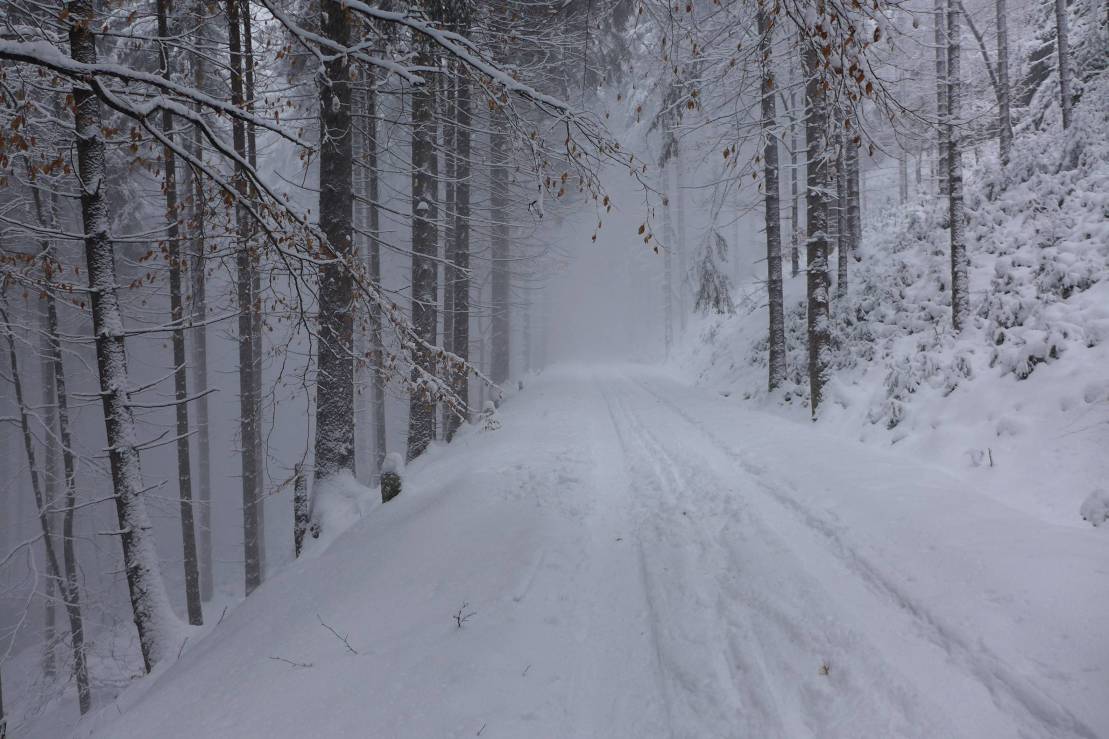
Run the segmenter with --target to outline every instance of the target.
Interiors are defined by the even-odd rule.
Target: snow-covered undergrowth
[[[966,183],[972,319],[960,335],[952,330],[949,305],[950,271],[945,206],[932,197],[928,206],[914,204],[868,217],[859,261],[851,264],[847,299],[836,304],[832,381],[820,422],[848,434],[932,458],[942,465],[968,468],[986,492],[1055,521],[1081,524],[1079,504],[1108,470],[1097,466],[1109,439],[1109,279],[1109,139],[1109,77],[1089,82],[1069,132],[1054,129],[1018,136],[1011,163],[1005,169],[986,151],[979,165],[968,163]],[[802,416],[809,414],[803,275],[787,284],[788,385],[770,397],[765,390],[767,357],[765,293],[753,288],[734,319],[711,319],[688,336],[677,361],[702,382]]]

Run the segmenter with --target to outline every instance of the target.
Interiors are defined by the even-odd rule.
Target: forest
[[[1109,482],[1109,3],[1099,0],[0,0],[0,737],[1093,737],[1109,735]]]

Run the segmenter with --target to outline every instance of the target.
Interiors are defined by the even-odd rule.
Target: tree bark
[[[757,9],[757,21],[760,57],[763,65],[761,105],[763,138],[765,231],[766,237],[767,280],[769,324],[768,331],[769,356],[768,367],[768,390],[773,391],[784,382],[786,375],[786,358],[781,240],[778,143],[776,125],[775,85],[772,70],[772,29],[773,19],[769,14],[764,1],[760,0]]]
[[[181,238],[177,212],[178,202],[175,154],[173,148],[173,117],[167,108],[161,112],[161,126],[167,141],[163,148],[165,173],[164,188],[167,229],[170,297],[171,303],[171,338],[174,368],[177,468],[179,491],[180,522],[182,535],[184,577],[188,620],[191,625],[201,625],[203,621],[200,592],[192,493],[190,448],[189,439],[187,364],[185,344],[185,319],[182,292],[182,266],[186,264],[181,253]],[[170,58],[166,42],[169,37],[170,0],[158,0],[157,9],[161,74],[167,80],[171,78]]]
[[[425,83],[412,91],[411,191],[412,239],[411,283],[412,287],[412,321],[418,336],[429,346],[435,345],[437,325],[437,268],[434,259],[438,245],[436,189],[438,162],[435,150],[435,82],[425,75]],[[415,360],[418,366],[413,367],[406,460],[411,461],[424,452],[435,436],[435,400],[431,390],[422,380],[421,372],[433,375],[436,371],[435,357],[425,347],[415,347]],[[429,41],[422,39],[418,42],[416,66],[434,68],[436,57]]]
[[[945,0],[934,0],[934,38],[937,100],[937,155],[938,163],[936,168],[937,178],[937,193],[945,197],[948,193],[948,166],[947,157],[949,148],[947,138],[949,130],[947,123],[947,108],[948,100],[946,75],[947,71],[946,55],[948,47],[948,41],[946,37],[945,8]]]
[[[948,50],[948,133],[949,149],[948,162],[951,280],[952,324],[956,332],[961,331],[969,314],[968,269],[965,243],[961,140],[961,127],[958,119],[961,114],[960,43],[960,0],[948,0],[947,22],[949,43]]]
[[[249,187],[242,164],[236,161],[234,177],[238,200],[236,207],[236,295],[238,306],[238,347],[240,398],[241,487],[242,495],[244,564],[244,591],[247,596],[262,583],[262,569],[256,499],[259,461],[256,454],[257,404],[256,397],[259,390],[254,383],[254,288],[250,217],[242,201],[249,196]],[[240,0],[226,0],[232,105],[245,110],[240,11]],[[248,158],[245,124],[237,117],[232,120],[233,146],[240,161]]]
[[[1062,122],[1064,130],[1069,128],[1071,123],[1073,100],[1071,88],[1072,84],[1072,72],[1069,45],[1069,36],[1066,0],[1055,0],[1054,6],[1055,10],[1057,41],[1057,65],[1060,89],[1060,95]]]
[[[803,52],[806,83],[807,213],[807,313],[810,401],[812,417],[817,417],[829,371],[830,331],[829,312],[828,235],[830,177],[826,155],[829,149],[827,104],[818,51],[811,42],[807,42]]]
[[[368,271],[370,281],[377,286],[381,284],[380,212],[378,207],[379,183],[377,125],[377,77],[372,73],[366,97],[366,127],[365,158],[367,171],[368,205]],[[387,445],[384,390],[385,385],[381,306],[372,301],[369,307],[369,324],[370,360],[372,375],[370,388],[375,457],[371,479],[379,476],[387,451]]]
[[[999,90],[999,144],[1001,161],[1003,165],[1008,163],[1011,152],[1013,134],[1011,116],[1011,96],[1009,79],[1008,60],[1009,53],[1008,44],[1007,15],[1006,0],[996,0],[997,58],[997,83]]]
[[[142,473],[129,394],[125,335],[118,297],[113,245],[109,236],[110,215],[106,187],[106,166],[100,102],[91,90],[82,86],[74,86],[76,144],[84,239],[100,387],[125,571],[145,668],[147,672],[178,645],[171,643],[179,623],[170,606],[151,536],[151,526],[142,498]],[[77,63],[96,64],[95,14],[92,0],[72,0],[67,6],[72,22],[69,33],[71,56]]]
[[[452,324],[453,335],[451,343],[453,352],[462,360],[469,360],[470,326],[470,269],[471,127],[472,123],[470,82],[461,64],[455,62],[455,110],[454,141],[456,160],[455,208],[450,257],[452,288],[452,306],[454,313]],[[457,369],[453,378],[452,389],[465,408],[469,403],[469,379],[467,370]],[[448,441],[457,430],[462,420],[453,414],[448,414],[446,434]]]
[[[491,243],[492,295],[492,336],[490,376],[493,382],[502,385],[508,381],[510,375],[511,355],[511,269],[509,209],[509,158],[507,125],[504,112],[499,109],[492,113],[492,129],[490,135],[490,195],[492,227]]]
[[[320,141],[320,170],[319,225],[327,240],[328,261],[319,269],[319,332],[317,344],[315,479],[317,484],[344,471],[352,471],[354,462],[352,281],[350,270],[353,246],[352,158],[350,65],[347,57],[339,55],[324,62],[324,75],[319,79]],[[320,8],[321,33],[342,47],[350,46],[352,20],[339,0],[322,0]]]

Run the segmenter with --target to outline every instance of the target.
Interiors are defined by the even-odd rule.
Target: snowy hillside
[[[498,431],[473,430],[409,468],[403,496],[371,511],[329,547],[278,574],[170,666],[83,721],[74,736],[106,739],[269,736],[498,737],[1095,737],[1109,733],[1109,710],[1102,687],[1109,682],[1109,636],[1101,616],[1109,609],[1108,540],[1101,531],[1053,527],[977,495],[947,471],[830,435],[823,429],[748,410],[650,369],[617,367],[549,369],[503,407]]]
[[[1011,163],[1004,171],[990,155],[967,174],[967,207],[972,321],[960,335],[952,331],[945,203],[914,204],[873,215],[863,235],[858,264],[852,263],[844,312],[833,298],[833,377],[819,423],[825,429],[940,463],[966,479],[968,487],[1058,524],[1084,526],[1078,511],[1084,499],[1109,479],[1109,337],[1109,140],[1109,80],[1103,74],[1076,109],[1075,128],[1064,137],[1058,129],[1030,134],[1016,145]],[[734,317],[711,317],[689,333],[674,360],[683,373],[703,384],[798,418],[807,417],[804,274],[787,281],[787,356],[790,383],[767,396],[765,291],[751,284]]]

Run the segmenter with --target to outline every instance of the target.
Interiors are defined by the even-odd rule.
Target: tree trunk
[[[763,137],[765,226],[766,242],[768,303],[769,309],[769,334],[768,389],[773,392],[786,378],[786,359],[781,242],[778,142],[776,128],[775,93],[771,62],[772,48],[772,22],[764,2],[760,0],[757,11],[760,56],[763,64],[761,106]]]
[[[1055,0],[1055,10],[1057,41],[1057,63],[1060,91],[1060,97],[1063,129],[1068,129],[1071,123],[1073,99],[1071,90],[1072,82],[1072,74],[1069,44],[1068,18],[1066,4],[1066,0]]]
[[[490,193],[492,228],[491,243],[492,295],[491,380],[501,386],[508,381],[510,375],[511,353],[511,279],[509,207],[509,159],[507,125],[504,111],[499,109],[492,114],[492,130],[490,136],[490,155],[491,159],[490,178]]]
[[[1011,98],[1008,65],[1008,40],[1006,0],[995,0],[996,4],[997,52],[997,83],[999,90],[999,141],[1001,161],[1003,165],[1008,163],[1011,152],[1013,134],[1011,116]]]
[[[169,142],[163,148],[165,174],[164,187],[167,229],[172,332],[171,337],[174,368],[177,468],[185,586],[188,620],[191,625],[201,625],[203,621],[201,604],[192,496],[188,411],[187,364],[185,345],[185,320],[182,293],[182,266],[186,263],[181,254],[180,233],[178,222],[175,154],[171,144],[173,140],[173,117],[168,109],[162,109],[161,122],[163,134]],[[166,80],[171,79],[172,73],[166,40],[169,36],[169,0],[158,0],[157,9],[161,74]]]
[[[159,569],[151,526],[142,498],[142,474],[130,398],[123,320],[119,305],[113,245],[109,236],[110,215],[106,187],[107,177],[100,102],[90,89],[78,85],[73,88],[75,108],[75,128],[84,238],[101,395],[125,571],[146,671],[177,647],[172,641],[179,623],[172,610]],[[95,15],[92,0],[73,0],[67,6],[72,22],[69,35],[72,58],[79,63],[96,65]]]
[[[236,295],[238,306],[238,345],[240,400],[241,486],[242,494],[244,565],[244,589],[247,596],[262,583],[262,571],[256,499],[259,461],[254,441],[258,422],[254,368],[254,259],[250,252],[252,228],[247,210],[241,201],[249,196],[249,187],[242,164],[236,161],[234,178],[238,200],[236,207],[237,239],[236,250]],[[226,0],[232,105],[245,110],[243,78],[243,57],[241,39],[240,0]],[[240,160],[246,160],[248,156],[245,123],[237,117],[232,120],[233,147]]]
[[[949,129],[946,124],[948,99],[946,73],[946,51],[948,47],[948,41],[946,37],[945,10],[945,0],[934,0],[934,34],[937,104],[936,110],[938,143],[937,144],[937,193],[942,196],[949,194],[947,184],[948,168],[947,157],[949,148],[947,138]]]
[[[453,335],[451,343],[453,352],[460,358],[468,361],[470,337],[470,213],[471,137],[470,128],[472,124],[470,84],[463,66],[455,62],[455,138],[456,174],[454,223],[450,257],[452,288],[452,306],[454,313],[452,324]],[[461,369],[454,374],[452,389],[465,408],[469,403],[469,372]],[[462,420],[453,414],[448,414],[446,436],[450,440]]]
[[[435,144],[435,83],[425,75],[425,84],[415,87],[412,93],[411,189],[412,241],[411,283],[412,287],[412,321],[419,338],[430,346],[435,344],[437,324],[437,268],[434,259],[437,249],[437,204],[435,200],[438,171]],[[417,366],[413,368],[407,450],[406,460],[411,461],[424,452],[435,436],[435,398],[420,374],[434,375],[436,368],[435,358],[425,347],[417,347],[414,354]],[[422,39],[418,43],[416,66],[434,68],[436,59],[429,41]]]
[[[861,223],[861,183],[860,178],[859,139],[857,135],[847,137],[846,151],[847,155],[848,202],[847,207],[847,223],[849,238],[847,249],[848,254],[854,257],[856,261],[861,261],[859,250],[861,243],[862,228]]]
[[[660,187],[662,192],[662,217],[663,237],[665,241],[663,250],[664,268],[663,282],[664,296],[664,337],[666,353],[668,358],[672,349],[674,336],[674,315],[675,311],[674,302],[673,253],[676,247],[672,223],[669,198],[670,171],[668,166],[664,164],[661,173],[662,182]]]
[[[961,142],[961,125],[958,119],[961,114],[960,43],[960,3],[956,0],[948,0],[947,24],[948,28],[948,128],[949,154],[948,159],[951,283],[952,322],[955,332],[961,331],[969,314],[968,271],[964,232],[964,217]]]
[[[378,207],[379,185],[377,129],[377,79],[375,73],[371,78],[366,97],[366,124],[365,159],[367,171],[368,205],[368,271],[370,281],[375,285],[381,285],[380,211]],[[387,452],[385,405],[384,393],[385,385],[381,306],[375,302],[369,304],[369,325],[370,361],[372,373],[370,388],[375,457],[371,480],[379,475]]]
[[[317,348],[315,484],[353,468],[354,443],[353,426],[353,341],[351,264],[353,244],[352,158],[350,65],[347,57],[341,55],[324,62],[324,73],[319,82],[320,150],[320,170],[319,225],[327,239],[328,262],[321,266],[319,277],[319,332]],[[351,22],[348,12],[338,0],[323,0],[320,7],[321,32],[324,36],[342,47],[350,46]]]
[[[836,293],[839,300],[846,299],[848,282],[848,257],[851,239],[847,209],[849,199],[846,150],[847,146],[847,136],[839,121],[836,121],[836,162],[835,167],[836,211],[834,217],[836,224],[837,264],[837,274]]]
[[[201,595],[202,600],[210,600],[214,593],[214,580],[212,542],[209,415],[208,408],[206,269],[206,196],[203,178],[189,168],[192,183],[191,296],[191,317],[193,322],[191,359],[192,371],[192,384],[198,397],[194,402],[196,429],[197,457],[197,494],[195,508],[197,515],[197,541]],[[194,87],[203,91],[207,86],[207,63],[201,56],[194,60]],[[203,19],[205,5],[201,3],[200,8],[194,11],[198,45],[202,47],[207,43],[207,26]],[[193,157],[203,161],[202,131],[199,123],[192,126]],[[200,113],[199,103],[195,112]]]
[[[40,356],[41,422],[44,428],[44,464],[43,468],[44,490],[47,507],[52,510],[57,498],[58,443],[52,363],[50,359],[49,348],[47,307],[44,299],[40,306],[42,348]],[[48,575],[44,580],[45,591],[44,606],[44,630],[43,675],[52,680],[56,675],[56,603],[55,580]],[[47,229],[40,210],[39,217],[40,225]],[[37,205],[40,198],[36,188],[33,194]],[[43,258],[50,259],[48,251]]]
[[[800,145],[799,138],[800,121],[797,113],[795,75],[795,68],[796,56],[791,53],[789,62],[790,78],[790,135],[791,201],[791,277],[797,277],[800,271],[800,243],[801,229],[799,217],[800,196],[799,192],[800,166],[798,154]]]
[[[45,239],[42,243],[44,271],[44,310],[43,385],[50,388],[50,397],[56,405],[57,436],[54,442],[60,447],[63,464],[65,497],[62,519],[62,563],[65,579],[60,589],[69,624],[74,661],[73,674],[78,692],[79,705],[82,715],[91,708],[91,696],[84,637],[77,564],[73,531],[76,506],[75,461],[72,449],[67,392],[61,348],[56,300],[52,282],[56,267],[53,242]],[[52,194],[49,207],[45,207],[39,190],[35,188],[31,191],[39,224],[48,232],[56,230],[57,217],[56,196]]]
[[[827,104],[821,71],[819,52],[811,43],[806,43],[803,54],[806,79],[805,97],[806,101],[807,194],[806,198],[807,224],[807,259],[808,351],[811,412],[814,420],[817,416],[829,370],[830,323],[829,318],[828,232],[830,176],[826,155],[829,149]]]

